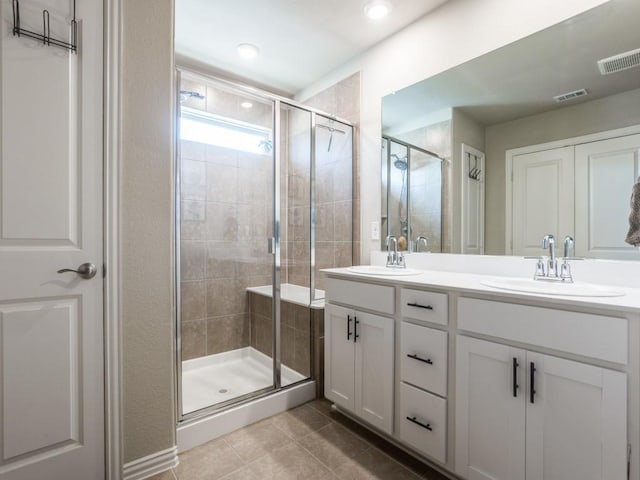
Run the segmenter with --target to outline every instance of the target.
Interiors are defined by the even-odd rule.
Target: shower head
[[[403,157],[401,158],[396,154],[391,154],[391,157],[395,159],[393,163],[395,167],[396,168],[402,171],[408,170],[407,169],[408,165],[407,164],[407,157]]]
[[[205,98],[205,96],[199,93],[199,92],[187,90],[180,90],[179,95],[180,93],[180,101],[181,105],[183,103],[190,98],[195,98],[200,100]]]

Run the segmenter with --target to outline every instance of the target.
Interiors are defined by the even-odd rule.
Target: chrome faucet
[[[392,235],[388,235],[386,239],[387,255],[387,259],[386,266],[391,266],[395,265],[397,256],[397,249],[398,243],[396,237]],[[393,251],[390,250],[391,243],[393,243]]]
[[[548,234],[544,236],[543,240],[542,249],[549,249],[549,259],[548,257],[546,276],[549,277],[558,277],[557,260],[555,250],[555,239],[553,235]]]
[[[564,240],[564,255],[562,263],[558,269],[558,261],[555,248],[555,237],[549,234],[544,236],[542,244],[542,248],[549,250],[549,256],[545,261],[545,257],[539,257],[535,267],[534,280],[557,280],[572,283],[573,279],[568,261],[570,257],[569,253],[573,250],[574,242],[573,237],[566,236]]]
[[[424,243],[425,248],[428,248],[428,240],[425,236],[421,235],[416,238],[415,248],[415,252],[418,253],[419,253],[420,249],[420,244],[421,242]]]
[[[405,268],[406,266],[404,257],[402,253],[398,252],[398,242],[397,237],[390,235],[386,238],[387,255],[387,259],[386,266],[393,268]],[[393,250],[390,249],[391,244],[393,244]]]

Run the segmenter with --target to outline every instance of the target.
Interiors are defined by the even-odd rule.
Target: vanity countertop
[[[346,268],[322,269],[324,275],[350,280],[389,284],[411,287],[429,288],[498,297],[502,299],[525,300],[547,303],[551,305],[559,305],[581,307],[594,307],[625,312],[640,313],[640,288],[616,287],[616,289],[625,292],[624,296],[594,297],[559,295],[555,295],[508,290],[486,286],[482,282],[499,279],[504,279],[504,277],[467,273],[425,270],[422,274],[402,276],[387,276],[356,273]]]

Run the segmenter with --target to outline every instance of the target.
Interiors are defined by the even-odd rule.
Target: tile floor
[[[329,401],[316,400],[286,412],[271,417],[181,454],[179,466],[171,471],[155,476],[150,480],[257,480],[267,479],[288,480],[335,480],[339,479],[360,480],[447,480],[443,476],[337,412],[331,410]]]

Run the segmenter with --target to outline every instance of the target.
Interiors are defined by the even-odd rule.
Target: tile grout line
[[[309,402],[310,406],[320,413],[326,417],[330,419],[330,421],[339,425],[344,428],[352,434],[366,443],[370,447],[363,451],[363,453],[373,449],[377,450],[389,459],[399,465],[406,470],[413,474],[417,477],[423,480],[428,479],[425,475],[418,472],[412,469],[405,465],[395,458],[389,455],[368,440],[363,436],[349,429],[343,425],[339,422],[333,419],[328,415],[321,411],[313,405],[314,401]],[[386,441],[383,437],[379,437],[382,438]],[[332,472],[334,471],[330,469]]]
[[[237,469],[234,470],[226,475],[224,476],[230,475],[230,474],[247,466],[250,462],[244,460],[241,455],[237,452],[235,447],[228,442],[225,437],[229,434],[227,434],[221,438],[225,445],[230,448],[233,453],[239,460],[242,465],[242,466]]]
[[[334,470],[313,454],[313,452],[308,449],[297,440],[295,440],[296,444],[302,449],[307,452],[310,456],[329,471],[333,477],[338,478],[339,478],[335,472]],[[315,432],[313,432],[309,434],[301,438],[305,438]]]
[[[361,454],[367,451],[374,446],[353,432],[352,432],[329,417],[326,417],[330,419],[330,423],[313,432],[311,432],[300,439],[301,440],[310,436],[313,434],[318,432],[323,429],[328,427],[332,424],[336,424],[338,426],[344,429],[349,433],[353,435],[357,438],[362,440],[368,447],[364,449]],[[315,455],[312,451],[308,449],[303,445],[297,439],[293,441],[295,441],[302,449],[306,451],[323,466],[329,470],[333,475],[334,477],[339,478],[336,472],[337,469],[342,467],[343,465],[338,466],[336,469],[332,468]]]

